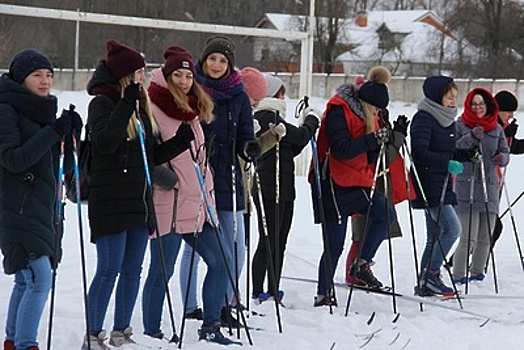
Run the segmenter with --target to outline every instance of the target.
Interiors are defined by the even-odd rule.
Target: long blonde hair
[[[212,100],[210,96],[202,89],[198,83],[194,79],[191,89],[192,92],[197,99],[197,107],[199,111],[199,120],[204,122],[208,124],[212,122],[214,118],[213,111],[214,105]],[[189,104],[188,98],[186,94],[179,87],[175,85],[170,77],[168,77],[167,82],[169,90],[173,96],[174,101],[177,106],[185,112],[191,112],[193,111]]]
[[[366,126],[366,134],[371,133],[375,131],[375,117],[373,114],[373,106],[370,104],[366,102],[361,100],[362,109],[364,113],[365,117],[365,121],[364,122]]]
[[[150,121],[151,127],[152,127],[153,135],[159,135],[159,130],[158,125],[154,117],[152,112],[151,105],[148,95],[144,87],[143,86],[142,92],[145,97],[145,104],[144,109]],[[129,139],[133,140],[138,136],[138,132],[136,108],[129,121],[127,128],[127,134]],[[132,80],[130,76],[124,76],[119,80],[121,95],[123,98],[124,89],[131,84]]]

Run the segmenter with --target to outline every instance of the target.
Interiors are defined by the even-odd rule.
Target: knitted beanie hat
[[[193,62],[192,56],[190,52],[182,47],[178,46],[171,46],[165,50],[164,54],[165,62],[162,70],[165,77],[169,76],[172,72],[178,69],[183,68],[190,70],[194,76],[195,72],[195,66]]]
[[[228,63],[230,67],[231,71],[233,71],[235,64],[235,45],[231,39],[225,36],[219,35],[208,37],[205,43],[205,46],[201,54],[201,61],[204,62],[211,53],[217,52],[222,54],[228,59]]]
[[[268,88],[264,75],[257,69],[250,67],[244,67],[240,72],[241,77],[244,84],[244,90],[248,95],[250,97],[255,100],[261,100],[266,97]]]
[[[40,69],[47,69],[53,72],[53,66],[49,58],[44,54],[35,49],[26,49],[15,54],[12,59],[9,68],[8,74],[11,79],[21,84],[33,71]]]
[[[108,40],[106,43],[107,57],[105,61],[105,64],[108,69],[117,80],[121,79],[121,78],[131,74],[137,70],[146,66],[146,62],[142,54],[130,47],[119,43],[114,40]]]
[[[264,74],[266,79],[267,87],[267,97],[275,97],[275,96],[283,85],[284,85],[283,81],[279,78],[275,76],[268,74]]]
[[[381,109],[386,108],[389,102],[389,98],[388,89],[386,85],[389,81],[391,77],[391,73],[386,67],[380,66],[376,66],[371,69],[368,74],[367,80],[361,87],[358,92],[358,96],[361,100]]]
[[[424,96],[436,103],[441,104],[444,96],[444,91],[446,87],[452,82],[453,82],[453,78],[446,76],[433,76],[426,78],[423,84],[423,90]]]
[[[516,111],[518,108],[518,102],[514,94],[511,92],[507,90],[501,90],[494,96],[499,106],[499,111],[512,112]]]

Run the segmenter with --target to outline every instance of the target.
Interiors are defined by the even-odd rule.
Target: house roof
[[[356,48],[346,52],[337,57],[337,61],[360,60],[376,60],[381,54],[383,62],[396,62],[400,60],[414,62],[427,62],[432,61],[431,52],[436,50],[442,37],[442,33],[446,33],[444,40],[445,55],[444,60],[456,60],[458,49],[457,34],[446,30],[444,23],[434,12],[425,10],[412,10],[410,11],[367,11],[368,23],[366,27],[358,26],[353,18],[346,18],[339,42]],[[306,17],[304,16],[273,13],[267,13],[256,25],[279,30],[296,30],[297,19],[304,21]],[[385,24],[391,33],[398,34],[404,37],[400,48],[382,54],[378,49],[379,39],[377,29]],[[462,41],[462,48],[467,56],[476,57],[477,53],[475,48],[466,41]],[[435,52],[435,59],[438,60],[438,52]]]

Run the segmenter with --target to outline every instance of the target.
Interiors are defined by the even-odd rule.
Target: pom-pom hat
[[[244,90],[249,96],[255,100],[261,100],[266,97],[268,88],[265,77],[258,69],[250,67],[244,67],[240,72],[241,77],[244,84]]]
[[[190,70],[195,75],[195,66],[193,62],[192,56],[190,52],[182,47],[178,46],[171,46],[165,50],[164,55],[165,61],[164,66],[162,70],[165,77],[169,76],[172,72],[178,69],[182,68]]]
[[[518,108],[518,102],[514,94],[511,92],[507,90],[501,90],[494,96],[496,100],[499,107],[499,111],[510,112],[515,112]]]
[[[358,92],[358,96],[361,100],[381,109],[385,109],[389,102],[389,98],[388,89],[386,85],[391,80],[391,73],[386,67],[380,66],[376,66],[371,69],[368,74],[367,80],[360,88]]]
[[[119,43],[114,40],[108,40],[106,43],[107,57],[105,61],[105,65],[115,78],[118,80],[133,73],[137,70],[146,66],[145,60],[142,54],[130,47]]]
[[[15,54],[12,59],[9,68],[8,74],[11,79],[19,83],[23,83],[27,76],[36,70],[41,69],[47,69],[53,72],[53,66],[50,59],[46,55],[35,49],[26,49]]]

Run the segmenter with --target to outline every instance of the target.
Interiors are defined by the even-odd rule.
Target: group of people
[[[457,118],[457,87],[451,77],[433,76],[424,80],[424,95],[411,122],[404,115],[391,122],[388,113],[390,71],[381,65],[371,69],[367,77],[339,87],[322,112],[308,105],[301,111],[298,125],[286,120],[286,88],[281,79],[250,67],[235,69],[236,48],[232,40],[224,36],[209,37],[197,61],[184,47],[172,46],[165,49],[163,66],[153,69],[146,88],[146,62],[141,52],[111,39],[106,42],[107,56],[98,63],[86,91],[93,97],[88,106],[87,125],[91,150],[88,207],[91,241],[96,247],[97,266],[87,294],[88,329],[81,349],[107,349],[133,343],[131,319],[139,291],[143,260],[149,243],[150,262],[142,293],[143,334],[162,340],[163,304],[182,241],[184,245],[180,266],[180,287],[185,317],[203,320],[198,339],[226,345],[234,342],[223,335],[219,327],[230,318],[230,307],[243,308],[238,286],[246,254],[246,227],[252,199],[257,210],[259,239],[253,258],[251,299],[257,304],[273,298],[279,303],[285,295],[280,286],[285,250],[293,219],[295,192],[294,159],[312,139],[319,144],[309,174],[316,223],[322,223],[324,250],[318,266],[318,283],[314,306],[337,305],[332,280],[345,242],[348,220],[351,216],[353,240],[346,262],[346,281],[376,289],[384,286],[371,269],[381,242],[397,235],[395,204],[408,199],[413,207],[426,210],[427,237],[415,292],[421,295],[454,293],[442,280],[441,269],[456,240],[461,237],[453,260],[453,284],[483,280],[498,212],[502,173],[511,153],[523,153],[521,140],[514,140],[518,125],[511,121],[518,102],[511,92],[503,91],[494,96],[483,88],[473,88],[466,97],[463,114]],[[71,106],[57,118],[57,98],[51,94],[54,67],[46,54],[28,48],[13,56],[8,71],[0,79],[0,170],[1,218],[0,241],[6,274],[14,274],[14,284],[6,319],[4,350],[38,350],[37,331],[61,256],[60,242],[63,229],[62,174],[73,170],[73,148],[84,125],[81,117]],[[208,266],[202,289],[202,309],[197,301],[197,271],[200,258]],[[103,328],[112,292],[116,295],[113,326],[109,336]],[[412,173],[406,174],[402,155],[409,154],[414,165]],[[405,152],[409,123],[412,154]],[[413,186],[412,177],[417,176],[421,186]]]

